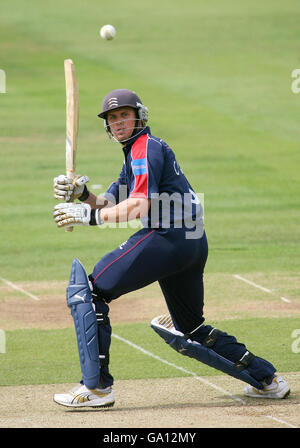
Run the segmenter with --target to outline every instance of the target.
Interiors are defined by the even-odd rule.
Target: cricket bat
[[[78,132],[79,110],[79,96],[78,87],[74,63],[71,59],[66,59],[64,63],[66,93],[66,175],[71,181],[75,176],[76,155]],[[69,232],[73,231],[73,227],[69,227],[65,230]]]

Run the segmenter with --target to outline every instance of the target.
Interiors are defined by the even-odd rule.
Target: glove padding
[[[60,175],[53,179],[54,189],[54,198],[68,202],[72,202],[77,199],[83,194],[84,188],[87,182],[89,182],[89,177],[87,176],[77,175],[72,181],[65,175]]]
[[[64,227],[68,227],[76,225],[90,225],[91,215],[91,208],[89,204],[83,203],[60,203],[54,207],[53,217],[56,223],[58,228]]]

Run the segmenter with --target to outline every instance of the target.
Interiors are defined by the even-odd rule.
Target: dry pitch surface
[[[135,380],[115,381],[116,405],[109,410],[77,409],[70,409],[58,406],[52,400],[53,394],[69,390],[75,384],[1,387],[0,420],[0,427],[5,428],[131,428],[298,428],[300,424],[300,372],[290,373],[281,372],[290,384],[292,392],[288,399],[279,401],[247,398],[242,393],[244,384],[228,376]],[[272,274],[268,276],[258,273],[244,278],[256,283],[257,287],[226,274],[212,274],[206,276],[206,320],[212,320],[259,316],[295,316],[300,314],[300,299],[296,297],[300,284],[299,279]],[[24,282],[14,285],[25,291],[17,290],[3,280],[0,284],[0,328],[6,330],[20,328],[62,328],[74,325],[65,303],[65,282],[38,283]],[[153,316],[167,312],[159,287],[155,284],[144,289],[122,297],[111,304],[111,324],[123,322],[126,315],[126,322],[143,321],[150,321]],[[260,290],[260,284],[267,288],[272,285],[270,292]],[[224,297],[232,297],[232,300],[226,300],[226,310],[224,310]],[[283,293],[280,289],[282,284],[288,285]],[[29,292],[35,299],[24,293]],[[128,309],[132,310],[128,317]]]

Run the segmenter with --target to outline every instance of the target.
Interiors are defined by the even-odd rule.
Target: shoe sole
[[[104,405],[100,405],[98,406],[96,405],[97,406],[93,406],[91,407],[98,408],[110,408],[114,406],[115,402],[110,402],[112,403],[108,403]]]
[[[95,404],[95,405],[87,403],[77,404],[72,404],[64,403],[57,401],[53,400],[55,403],[66,407],[79,408],[84,408],[88,407],[95,408],[109,408],[114,406],[115,402],[115,401],[102,404]]]
[[[276,399],[286,399],[290,394],[290,389],[288,389],[288,390],[282,397],[274,396],[259,394],[244,394],[247,396],[253,398],[259,398]]]
[[[283,399],[287,398],[290,394],[290,388],[282,398]]]

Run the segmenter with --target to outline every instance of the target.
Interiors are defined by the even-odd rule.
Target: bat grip
[[[66,227],[65,230],[67,232],[72,232],[74,228],[73,226],[69,226],[71,227]]]
[[[70,173],[70,171],[69,173],[67,169],[67,175],[70,180],[73,180],[74,176],[73,172]],[[71,227],[66,227],[65,230],[67,232],[72,232],[74,228],[73,226],[69,226]],[[68,201],[66,202],[70,202],[72,201]]]

